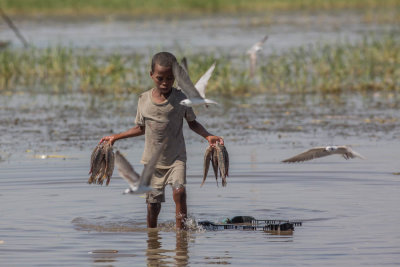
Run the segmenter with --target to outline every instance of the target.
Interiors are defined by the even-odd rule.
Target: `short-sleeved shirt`
[[[171,93],[168,98],[168,99],[161,103],[154,103],[152,96],[153,89],[149,90],[140,95],[138,103],[136,119],[135,120],[136,125],[141,126],[145,126],[145,146],[142,158],[141,163],[146,164],[154,153],[160,143],[167,137],[168,139],[166,146],[159,159],[156,168],[168,168],[173,165],[175,161],[180,160],[178,161],[186,162],[186,148],[182,130],[184,117],[188,122],[196,120],[196,116],[192,108],[180,104],[181,101],[187,98],[181,91],[173,87]]]

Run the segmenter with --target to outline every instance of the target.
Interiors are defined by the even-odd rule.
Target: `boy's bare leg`
[[[176,207],[176,228],[179,229],[183,229],[185,226],[185,222],[187,218],[187,211],[186,198],[186,194],[185,187],[181,186],[173,189],[173,197]]]
[[[161,208],[161,203],[148,203],[147,206],[147,227],[150,228],[157,228],[157,222],[158,216],[160,212]]]

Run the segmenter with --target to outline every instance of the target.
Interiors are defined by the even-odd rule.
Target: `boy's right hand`
[[[112,136],[106,136],[101,139],[99,143],[100,144],[104,142],[110,142],[112,146],[116,140],[117,140],[114,135],[110,135]]]

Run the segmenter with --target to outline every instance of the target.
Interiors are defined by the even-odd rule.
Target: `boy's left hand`
[[[205,138],[208,140],[208,141],[210,145],[211,146],[215,146],[216,142],[218,142],[222,145],[224,145],[224,141],[223,138],[222,138],[218,136],[209,136]]]

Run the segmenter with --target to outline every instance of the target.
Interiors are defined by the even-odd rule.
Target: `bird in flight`
[[[262,48],[264,44],[268,38],[267,34],[263,39],[255,43],[246,53],[249,55],[250,59],[250,77],[254,77],[256,65],[257,57],[257,53],[262,50]]]
[[[204,104],[219,104],[212,100],[205,98],[205,89],[209,79],[215,67],[215,62],[199,80],[196,84],[196,86],[193,84],[185,68],[181,66],[178,62],[173,62],[172,68],[174,76],[177,81],[178,86],[184,93],[187,97],[187,99],[181,101],[180,104],[187,106],[192,106]]]
[[[124,191],[125,194],[129,193],[132,194],[140,194],[148,192],[152,190],[151,186],[150,188],[151,179],[155,170],[156,164],[160,156],[162,151],[165,147],[167,139],[164,139],[163,143],[159,145],[155,152],[147,164],[145,165],[141,175],[138,174],[131,165],[122,154],[118,150],[115,154],[115,163],[117,167],[119,173],[124,180],[129,184],[129,188]]]
[[[357,158],[365,159],[363,156],[353,150],[348,146],[328,146],[324,147],[316,147],[309,149],[309,150],[292,157],[284,160],[281,162],[288,163],[301,162],[311,160],[317,158],[323,157],[336,154],[342,155],[345,159],[349,159],[359,157]]]

